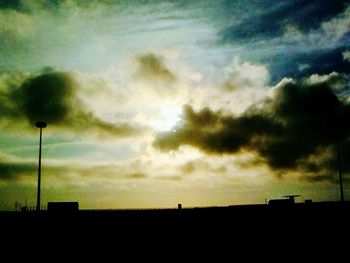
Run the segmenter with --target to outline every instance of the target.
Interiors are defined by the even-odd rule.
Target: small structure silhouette
[[[295,197],[298,197],[302,195],[295,194],[293,195],[286,195],[281,197],[285,197],[282,199],[273,199],[269,200],[268,204],[271,205],[291,205],[295,203]]]
[[[290,200],[291,200],[292,203],[295,203],[295,197],[298,197],[302,195],[296,194],[292,195],[288,195],[282,196],[288,198]]]

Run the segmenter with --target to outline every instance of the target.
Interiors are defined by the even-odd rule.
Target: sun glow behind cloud
[[[182,107],[174,104],[165,104],[160,106],[159,110],[160,114],[159,119],[155,119],[153,122],[152,120],[150,125],[156,129],[158,131],[169,131],[175,128],[176,126],[181,120],[182,111]]]

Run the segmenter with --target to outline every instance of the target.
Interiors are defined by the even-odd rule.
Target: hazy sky
[[[302,199],[325,200],[339,200],[339,192],[335,144],[339,141],[344,177],[346,200],[350,193],[350,80],[350,1],[331,0],[237,0],[167,1],[125,0],[77,1],[41,0],[0,0],[0,210],[13,209],[16,201],[36,205],[36,191],[39,132],[34,123],[42,119],[49,124],[43,131],[42,204],[52,201],[79,201],[81,208],[129,208],[174,207],[181,202],[184,207],[258,203],[287,194],[302,194]]]

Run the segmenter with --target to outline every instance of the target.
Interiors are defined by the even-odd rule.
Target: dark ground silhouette
[[[118,261],[122,257],[128,262],[133,259],[152,260],[156,259],[165,262],[188,262],[192,257],[196,262],[204,260],[211,262],[226,262],[226,259],[253,259],[257,257],[261,262],[264,258],[269,259],[278,259],[280,263],[290,259],[299,260],[309,258],[319,257],[329,252],[334,257],[344,257],[346,252],[347,238],[350,233],[349,229],[350,215],[350,202],[315,202],[311,203],[278,203],[266,205],[243,205],[223,207],[168,209],[138,210],[83,210],[67,212],[34,211],[28,212],[0,212],[1,241],[6,242],[3,251],[8,247],[18,247],[27,249],[29,256],[37,249],[48,252],[51,258],[61,255],[65,261],[73,255],[79,259],[84,258],[90,259],[91,254],[100,257],[99,262],[107,255]]]
[[[268,205],[239,205],[222,207],[168,209],[132,210],[80,210],[67,212],[63,211],[2,212],[0,212],[0,223],[3,229],[18,230],[26,232],[36,229],[41,232],[69,231],[78,232],[108,231],[120,234],[143,233],[153,233],[157,232],[173,234],[187,233],[232,232],[238,233],[243,232],[269,232],[273,230],[281,230],[291,234],[300,232],[301,230],[316,231],[322,226],[322,231],[334,231],[338,228],[347,229],[350,222],[350,202],[324,202],[302,203],[272,203]],[[294,232],[296,228],[300,231]]]

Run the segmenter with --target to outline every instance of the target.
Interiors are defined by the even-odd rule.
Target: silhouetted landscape
[[[180,263],[188,261],[183,249],[187,248],[197,255],[206,255],[213,244],[227,245],[230,255],[226,261],[246,261],[254,254],[261,256],[252,246],[266,245],[266,251],[276,255],[282,247],[286,252],[277,262],[288,261],[293,253],[316,243],[328,248],[332,244],[339,245],[349,232],[350,190],[350,0],[290,0],[286,1],[214,0],[183,1],[165,0],[70,0],[12,1],[0,0],[0,240],[17,250],[14,256],[22,253],[35,262],[45,251],[43,245],[51,247],[53,252],[44,259],[50,262],[69,248],[81,255],[89,255],[96,247],[77,250],[78,245],[110,243],[114,261],[129,262],[120,256],[123,247],[131,248],[136,255],[139,247],[150,247],[149,252],[156,254],[162,245],[171,251],[161,262],[173,262],[173,254],[181,256]],[[241,260],[237,256],[237,243],[249,250]],[[18,246],[36,246],[27,255]],[[322,254],[326,249],[318,247],[312,254]],[[311,199],[294,200],[301,195],[289,193],[300,193]],[[198,251],[193,249],[196,244],[203,245]],[[288,194],[279,199],[266,198]],[[205,259],[214,263],[222,261]]]
[[[15,229],[21,233],[35,232],[56,234],[68,232],[73,233],[81,233],[87,231],[91,233],[112,233],[120,235],[142,234],[146,233],[150,234],[160,233],[171,238],[172,235],[213,234],[235,233],[240,235],[245,234],[269,233],[276,232],[286,238],[300,234],[304,235],[309,232],[316,233],[322,228],[323,233],[327,232],[334,233],[348,229],[350,202],[324,202],[286,203],[277,203],[250,205],[238,205],[222,207],[213,207],[169,209],[99,210],[55,210],[23,212],[0,212],[0,225],[6,229]]]

